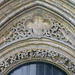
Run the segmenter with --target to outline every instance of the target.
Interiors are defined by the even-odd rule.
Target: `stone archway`
[[[65,70],[68,75],[74,75],[75,73],[75,37],[74,33],[75,29],[74,27],[74,23],[73,13],[64,11],[67,10],[57,6],[53,6],[55,5],[50,1],[48,2],[39,0],[34,1],[34,0],[31,2],[31,0],[29,1],[20,1],[25,4],[27,4],[19,7],[19,8],[20,9],[14,7],[14,5],[12,6],[15,10],[17,9],[17,11],[14,12],[14,10],[13,11],[14,13],[10,13],[9,17],[3,18],[5,19],[1,21],[1,25],[0,31],[1,29],[0,36],[0,72],[4,75],[11,71],[13,69],[21,64],[24,64],[25,62],[42,61],[51,63],[57,66],[63,70]],[[13,0],[14,4],[18,2],[14,1]],[[8,3],[12,5],[11,2],[6,2]],[[68,16],[65,15],[69,14],[68,15]],[[63,2],[65,1],[60,1]],[[60,6],[59,3],[58,5]]]

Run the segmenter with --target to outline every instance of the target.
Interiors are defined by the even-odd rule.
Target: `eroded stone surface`
[[[67,28],[63,27],[65,26],[63,25],[55,19],[53,18],[49,15],[45,13],[46,14],[40,15],[41,11],[42,10],[38,11],[39,10],[35,11],[37,12],[37,16],[36,14],[36,13],[35,13],[28,15],[25,17],[21,19],[15,23],[13,25],[11,28],[10,27],[8,32],[7,30],[7,34],[6,34],[2,37],[1,38],[2,41],[2,38],[7,37],[8,37],[9,33],[12,32],[12,35],[7,39],[2,42],[5,42],[1,45],[3,45],[16,40],[21,40],[23,38],[29,38],[38,37],[36,38],[40,37],[44,37],[47,38],[47,37],[51,39],[51,38],[56,40],[59,41],[63,42],[72,46],[75,47],[75,36],[70,33]]]
[[[31,50],[27,50],[21,51],[13,55],[11,55],[2,62],[0,64],[0,72],[4,72],[6,69],[7,68],[11,65],[11,64],[16,63],[22,60],[22,59],[26,60],[25,59],[33,58],[37,59],[35,58],[39,58],[42,59],[40,58],[49,59],[50,61],[54,61],[59,64],[60,64],[66,68],[68,70],[74,74],[75,74],[75,64],[72,63],[74,62],[69,61],[71,60],[67,58],[61,54],[53,51],[47,50],[43,49],[45,50],[41,49],[29,49]]]

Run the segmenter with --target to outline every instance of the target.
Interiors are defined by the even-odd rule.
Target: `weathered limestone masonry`
[[[6,75],[12,70],[18,66],[25,63],[39,61],[45,62],[53,64],[58,67],[64,71],[69,75],[75,75],[75,1],[73,0],[0,0],[0,75]]]

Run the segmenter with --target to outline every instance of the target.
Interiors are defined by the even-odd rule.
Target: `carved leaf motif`
[[[46,21],[40,16],[35,16],[32,20],[27,22],[26,24],[26,28],[32,30],[34,34],[34,35],[39,36],[41,36],[45,30],[49,28],[50,27],[50,23],[49,23]]]
[[[68,33],[66,35],[66,33],[62,28],[61,31],[62,33],[68,41],[72,43],[73,46],[75,46],[75,39],[72,34]]]
[[[2,37],[4,38],[0,39],[0,44],[6,41],[12,34],[12,32],[10,32],[7,37]]]
[[[74,74],[75,74],[75,64],[70,61],[71,60],[66,57],[58,53],[53,51],[47,50],[43,49],[45,50],[41,49],[31,49],[29,50],[25,50],[12,55],[11,55],[6,59],[2,62],[0,64],[0,72],[4,72],[11,64],[18,62],[23,59],[25,60],[26,59],[33,58],[37,59],[35,58],[40,58],[49,59],[47,60],[53,61],[59,64],[60,64],[68,70]]]

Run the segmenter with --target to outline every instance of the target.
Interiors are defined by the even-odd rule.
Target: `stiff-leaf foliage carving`
[[[74,62],[69,61],[71,60],[66,57],[58,53],[53,51],[47,50],[43,49],[45,50],[41,49],[29,49],[31,50],[27,50],[21,51],[17,53],[12,55],[7,58],[1,63],[0,64],[0,72],[4,72],[6,69],[7,68],[11,65],[11,64],[16,63],[24,59],[25,60],[26,59],[33,58],[37,59],[35,58],[40,58],[41,59],[42,58],[47,59],[51,61],[53,61],[57,63],[62,65],[63,66],[68,70],[74,74],[75,74],[75,64],[72,63]]]

